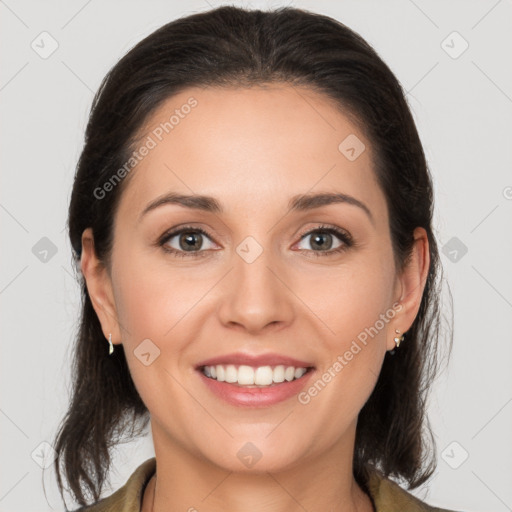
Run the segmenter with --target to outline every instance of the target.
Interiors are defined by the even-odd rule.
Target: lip
[[[311,368],[300,378],[290,382],[276,383],[267,387],[245,387],[215,380],[204,375],[200,368],[196,371],[202,380],[212,393],[229,404],[241,407],[251,407],[256,408],[267,407],[282,402],[295,396],[307,385],[316,371]]]
[[[253,367],[282,365],[287,366],[293,366],[296,368],[314,368],[314,365],[310,362],[303,361],[290,357],[273,353],[254,355],[238,352],[215,357],[203,361],[196,366],[196,369],[200,369],[205,366],[226,365],[230,364],[235,365],[245,365]]]

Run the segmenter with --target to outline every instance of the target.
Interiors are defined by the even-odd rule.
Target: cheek
[[[323,310],[318,309],[318,315],[330,329],[322,328],[324,335],[318,338],[319,352],[324,356],[317,376],[299,397],[299,402],[304,406],[304,412],[308,411],[318,429],[322,428],[323,443],[338,437],[340,431],[344,431],[357,417],[375,387],[386,350],[385,340],[389,322],[393,317],[396,311],[389,307],[390,283],[386,273],[348,271],[335,273],[332,280],[325,280],[324,290],[329,300],[323,300]],[[317,294],[317,305],[321,302]]]
[[[332,349],[341,349],[351,340],[356,338],[378,322],[379,331],[386,331],[378,320],[391,309],[392,301],[393,268],[389,263],[378,258],[361,258],[357,263],[353,262],[330,268],[328,272],[324,269],[315,272],[301,273],[296,282],[300,284],[297,289],[297,295],[303,298],[309,309],[320,321],[319,325],[320,331],[325,334],[324,339],[329,341]]]
[[[116,269],[115,282],[115,297],[118,316],[125,334],[124,340],[132,344],[137,343],[146,338],[160,340],[173,329],[174,325],[183,318],[204,292],[202,287],[206,288],[206,282],[203,287],[200,282],[194,283],[190,278],[190,274],[185,271],[180,272],[162,265],[158,265],[143,256],[132,255],[128,258],[118,260]]]
[[[172,396],[176,400],[183,395],[183,391],[173,378],[180,363],[182,354],[190,339],[190,329],[186,330],[188,316],[200,297],[207,291],[206,282],[203,287],[199,281],[194,285],[187,277],[187,272],[176,272],[164,266],[152,264],[142,255],[136,255],[132,253],[129,257],[116,259],[114,282],[114,290],[118,320],[121,326],[123,347],[132,379],[144,403],[153,414]],[[184,412],[189,406],[184,396],[180,406]]]
[[[386,340],[389,335],[389,323],[396,314],[396,310],[392,306],[392,287],[394,275],[392,260],[382,254],[369,252],[363,257],[352,260],[350,264],[332,268],[328,277],[319,275],[303,278],[302,294],[312,311],[323,321],[318,323],[318,328],[324,335],[318,338],[322,346],[322,352],[327,355],[319,372],[320,381],[316,387],[324,395],[325,403],[345,404],[338,409],[341,416],[345,415],[349,418],[357,414],[372,391],[378,376],[386,350]]]

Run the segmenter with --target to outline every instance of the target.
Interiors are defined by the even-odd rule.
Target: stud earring
[[[404,334],[403,334],[400,336],[394,337],[394,341],[397,349],[400,345],[400,344],[404,339]],[[395,331],[399,336],[401,333],[399,330],[395,329]]]
[[[114,347],[112,343],[112,337],[110,332],[109,334],[109,341],[108,339],[109,345],[109,355],[111,355],[113,353],[114,349]]]

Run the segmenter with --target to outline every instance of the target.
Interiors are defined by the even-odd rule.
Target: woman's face
[[[114,343],[122,342],[135,385],[151,415],[154,438],[228,469],[240,472],[252,465],[263,471],[294,467],[295,462],[351,446],[358,414],[372,392],[386,352],[394,347],[395,328],[405,332],[413,322],[422,289],[411,292],[416,306],[403,307],[404,286],[417,287],[417,279],[405,281],[394,268],[386,201],[373,173],[371,143],[327,98],[304,88],[273,84],[267,87],[189,89],[167,100],[146,123],[138,150],[138,164],[131,170],[116,213],[111,273],[102,275],[101,294],[90,285],[101,320],[105,334],[112,332]],[[197,366],[215,358],[231,377],[251,380],[251,371],[232,372],[240,365],[271,368],[256,370],[257,378],[279,380],[290,363],[278,357],[298,359],[296,366],[313,368],[293,382],[255,388],[209,380]],[[217,209],[207,200],[188,200],[187,205],[164,200],[169,194],[213,197]],[[322,194],[342,194],[345,200],[297,201]],[[258,361],[227,359],[232,355],[273,357]],[[186,227],[184,233],[165,238],[165,234]]]

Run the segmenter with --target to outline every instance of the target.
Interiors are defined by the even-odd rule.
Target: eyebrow
[[[374,223],[374,219],[370,210],[364,203],[354,197],[347,194],[339,193],[325,193],[307,194],[302,194],[294,196],[289,200],[288,207],[290,211],[306,211],[328,205],[343,203],[358,207],[364,211],[372,223]],[[175,193],[171,192],[157,198],[147,205],[139,217],[139,222],[149,212],[161,206],[169,204],[176,204],[188,208],[219,214],[223,213],[223,209],[220,202],[213,197],[202,195],[188,195]]]

